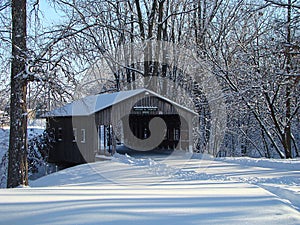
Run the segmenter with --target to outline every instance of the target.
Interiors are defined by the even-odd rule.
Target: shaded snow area
[[[300,224],[300,179],[300,160],[276,160],[241,158],[233,158],[215,159],[208,156],[197,154],[193,155],[178,151],[171,154],[116,154],[112,159],[78,166],[60,171],[30,182],[30,187],[14,189],[0,189],[0,211],[1,215],[0,224],[120,224],[124,225],[141,224],[196,224]]]

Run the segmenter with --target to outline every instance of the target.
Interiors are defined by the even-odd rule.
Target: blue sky
[[[54,24],[62,20],[62,12],[61,12],[54,8],[49,4],[47,0],[40,0],[39,2],[39,6],[41,13],[41,18],[45,24],[54,23]]]

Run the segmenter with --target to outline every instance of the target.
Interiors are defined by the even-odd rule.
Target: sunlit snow
[[[129,155],[117,154],[112,159],[78,166],[60,171],[30,182],[30,188],[0,189],[0,209],[1,217],[0,224],[300,224],[300,203],[299,205],[300,160],[278,160],[239,158],[233,158],[215,159],[209,156],[197,154],[193,155],[179,151],[169,155],[148,153],[137,154],[129,153]]]

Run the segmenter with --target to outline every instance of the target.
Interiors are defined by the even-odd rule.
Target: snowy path
[[[289,204],[300,212],[300,160],[283,160],[261,159],[253,159],[245,157],[239,158],[233,158],[217,159],[206,157],[202,155],[196,156],[179,152],[166,157],[165,155],[155,155],[151,156],[151,159],[163,166],[171,167],[175,174],[179,170],[184,179],[198,179],[201,175],[204,176],[219,180],[231,180],[231,181],[247,183],[256,185],[270,192]],[[145,155],[138,155],[136,160],[145,161]]]
[[[83,165],[67,169],[32,182],[30,188],[0,189],[0,224],[120,224],[124,225],[131,224],[196,224],[300,224],[300,213],[288,202],[266,190],[277,186],[273,186],[269,183],[263,183],[260,187],[253,182],[246,182],[246,178],[254,177],[255,171],[250,172],[251,166],[242,166],[236,163],[206,159],[194,159],[188,160],[182,156],[177,155],[166,159],[157,155],[152,159],[141,157],[137,159],[127,156],[118,155],[111,161],[105,161]],[[271,176],[266,172],[271,168],[258,167],[262,170],[258,172],[262,179],[268,178],[273,179],[275,174]],[[283,184],[293,190],[299,183]],[[296,177],[289,177],[289,180],[297,181]],[[243,170],[238,173],[239,166]],[[293,176],[298,176],[297,170]],[[242,171],[246,173],[243,179]]]
[[[236,159],[213,160],[215,161],[208,160],[206,161],[201,160],[201,165],[194,171],[199,172],[204,172],[208,174],[213,174],[219,176],[223,176],[232,181],[254,184],[272,193],[288,203],[300,212],[300,162],[289,163],[277,161],[258,159],[257,160],[251,159],[236,158]],[[197,164],[197,160],[190,160],[195,162]]]

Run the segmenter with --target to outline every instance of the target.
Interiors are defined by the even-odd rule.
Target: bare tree
[[[245,128],[245,120],[233,112],[233,120],[241,120],[243,128],[243,136],[249,140],[259,139],[263,141],[250,141],[250,144],[257,149],[265,149],[265,156],[279,156],[282,158],[289,158],[298,153],[299,140],[295,140],[293,133],[297,133],[297,124],[295,117],[299,109],[299,101],[296,97],[299,86],[299,81],[296,75],[298,70],[294,65],[290,52],[294,54],[298,51],[294,46],[294,42],[291,34],[296,35],[295,29],[297,21],[289,13],[288,3],[284,5],[284,11],[276,6],[275,8],[268,2],[268,4],[260,4],[254,5],[248,9],[243,5],[242,10],[248,14],[238,13],[239,17],[235,19],[237,22],[232,31],[223,36],[222,45],[217,49],[222,54],[210,54],[211,59],[219,65],[215,72],[226,80],[228,86],[233,91],[227,94],[235,97],[230,98],[234,106],[232,110],[245,110],[252,114],[250,125],[259,128],[250,132],[244,132]],[[264,144],[260,147],[254,146],[255,142]],[[276,155],[271,153],[275,149]],[[236,134],[241,133],[237,129]],[[282,15],[288,16],[283,19]],[[254,132],[256,135],[251,137]]]

